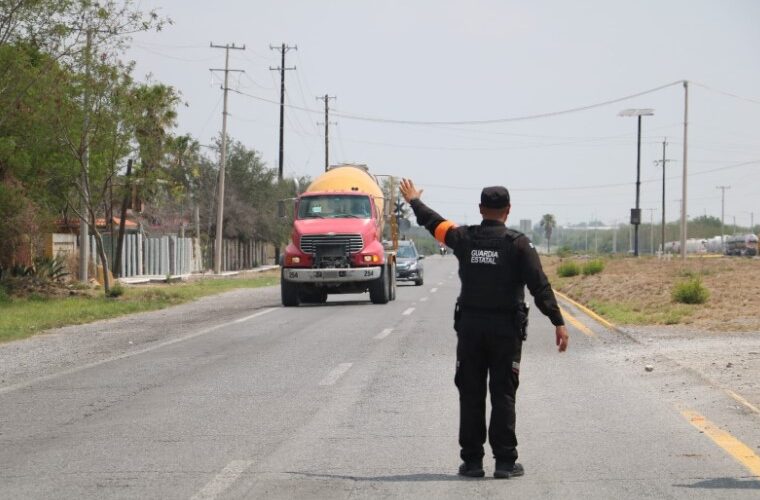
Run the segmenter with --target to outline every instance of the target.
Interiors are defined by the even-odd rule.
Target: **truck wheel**
[[[382,267],[381,276],[370,283],[369,290],[371,302],[375,304],[387,304],[390,298],[390,282],[388,276],[388,266],[387,264]]]
[[[287,281],[284,277],[284,269],[281,276],[281,295],[282,305],[285,307],[296,307],[300,305],[299,292],[299,288],[298,284]]]

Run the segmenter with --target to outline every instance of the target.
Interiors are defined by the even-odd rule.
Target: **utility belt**
[[[463,312],[479,314],[495,314],[513,318],[515,326],[520,334],[523,341],[527,340],[528,316],[530,307],[527,303],[523,302],[518,303],[510,307],[504,307],[492,308],[475,306],[463,304],[459,300],[456,304],[454,314],[455,328],[460,319]]]

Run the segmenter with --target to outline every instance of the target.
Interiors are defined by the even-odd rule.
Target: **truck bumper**
[[[287,281],[303,283],[340,283],[347,282],[368,281],[379,278],[382,273],[382,267],[349,268],[328,268],[316,269],[294,268],[284,268],[283,277]]]

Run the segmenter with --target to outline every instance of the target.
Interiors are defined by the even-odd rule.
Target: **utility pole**
[[[285,60],[286,53],[290,50],[298,50],[297,45],[293,46],[289,46],[282,42],[281,46],[275,46],[270,44],[270,50],[278,50],[281,54],[281,65],[278,67],[269,66],[271,71],[280,71],[281,80],[280,97],[280,116],[279,139],[279,154],[278,177],[279,181],[283,179],[284,157],[284,109],[285,87],[285,72],[288,70],[296,70],[296,66],[290,67],[286,67]]]
[[[224,93],[223,102],[223,111],[222,134],[220,158],[220,165],[218,185],[218,197],[216,229],[214,263],[214,271],[216,275],[221,272],[223,233],[224,191],[225,179],[227,137],[226,130],[228,111],[228,76],[230,72],[244,72],[243,70],[229,69],[229,50],[245,50],[245,45],[241,46],[237,46],[234,44],[216,45],[211,42],[209,47],[225,49],[225,65],[224,69],[216,68],[211,68],[210,71],[224,71],[224,84],[222,88]]]
[[[296,66],[290,67],[286,67],[285,60],[286,53],[290,50],[297,50],[297,45],[291,47],[284,43],[278,47],[270,44],[270,50],[279,50],[281,54],[281,65],[277,68],[270,66],[270,71],[280,71],[281,80],[280,95],[279,151],[278,172],[278,178],[281,182],[283,178],[284,160],[284,110],[285,88],[285,72],[288,70],[296,70]],[[275,258],[275,262],[279,264],[280,254],[280,245],[278,241],[274,248]]]
[[[688,225],[687,218],[687,166],[688,138],[688,81],[684,80],[683,84],[685,93],[684,96],[684,121],[683,144],[683,163],[681,213],[681,258],[686,259],[686,245]]]
[[[83,123],[83,134],[82,143],[84,147],[82,158],[82,200],[83,204],[79,227],[79,278],[81,282],[87,283],[88,279],[89,255],[89,228],[88,224],[89,212],[89,181],[88,177],[89,165],[89,137],[90,115],[90,65],[92,46],[92,31],[89,27],[86,34],[85,59],[85,83],[83,105],[84,118]],[[105,274],[109,270],[104,270]]]
[[[329,105],[329,100],[331,99],[335,100],[337,98],[334,96],[330,96],[327,94],[321,97],[318,97],[315,99],[324,101],[325,109],[325,119],[324,123],[325,129],[325,171],[327,171],[329,166]]]
[[[730,186],[726,186],[722,185],[723,186],[716,186],[716,189],[720,189],[722,191],[721,200],[722,198],[721,205],[721,243],[724,247],[724,219],[725,197],[725,190],[730,188]]]
[[[666,155],[667,137],[663,141],[663,153],[662,160],[658,160],[653,163],[662,165],[662,206],[661,213],[662,211],[661,244],[661,251],[663,255],[665,251],[665,238],[666,216],[665,208],[666,204],[665,190],[666,184],[666,163],[674,160],[666,159]]]

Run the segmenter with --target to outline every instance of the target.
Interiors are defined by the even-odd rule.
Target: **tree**
[[[551,237],[554,227],[556,227],[556,222],[555,218],[553,214],[544,214],[540,222],[540,226],[543,228],[545,236],[547,240],[547,253],[550,253],[550,243]]]
[[[101,3],[80,0],[81,14],[78,25],[87,35],[81,52],[74,53],[68,62],[69,77],[64,83],[67,98],[54,118],[57,128],[57,135],[75,166],[75,174],[68,179],[71,189],[63,189],[69,206],[88,227],[95,239],[99,259],[103,270],[104,288],[106,295],[110,294],[110,281],[108,260],[97,224],[98,216],[111,211],[102,209],[111,204],[107,199],[108,189],[121,167],[123,158],[128,155],[132,139],[129,109],[134,100],[131,94],[135,88],[131,76],[132,64],[123,64],[118,58],[119,52],[125,48],[131,33],[157,28],[157,17],[151,14],[144,18],[141,11],[133,8],[131,0],[120,4],[110,1]]]

